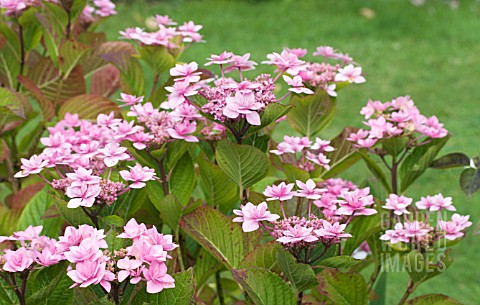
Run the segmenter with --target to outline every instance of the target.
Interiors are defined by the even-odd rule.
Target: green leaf
[[[110,216],[105,216],[101,218],[105,225],[112,225],[117,227],[121,227],[124,226],[124,222],[122,218],[116,215],[108,215]]]
[[[294,292],[290,286],[286,283],[276,274],[264,269],[254,268],[248,269],[233,270],[233,276],[244,288],[253,301],[254,304],[259,305],[292,305],[296,304]]]
[[[114,65],[108,64],[97,71],[92,75],[91,80],[90,93],[93,94],[102,96],[108,98],[112,96],[120,87],[120,71]]]
[[[200,176],[205,188],[205,193],[206,203],[211,206],[217,206],[222,208],[227,207],[228,209],[238,202],[239,195],[237,186],[217,165],[201,159],[198,161]]]
[[[390,138],[384,139],[380,142],[382,143],[382,147],[389,155],[396,156],[405,149],[408,141],[408,137],[394,137]]]
[[[264,134],[263,135],[259,135],[259,133],[254,133],[249,137],[243,140],[243,144],[249,145],[257,148],[263,152],[266,153],[269,149],[269,144],[270,138],[268,135]]]
[[[61,229],[62,222],[59,222],[58,219],[52,218],[45,218],[43,217],[48,208],[53,204],[51,197],[47,196],[46,187],[35,194],[29,201],[27,205],[23,209],[17,224],[17,230],[25,230],[29,225],[36,226],[44,226],[42,233],[42,235],[55,236]]]
[[[453,263],[453,259],[448,255],[448,252],[445,253],[441,260],[437,263],[433,263],[432,260],[437,257],[434,257],[433,253],[426,253],[422,254],[416,250],[413,250],[404,257],[404,266],[413,282],[417,285],[425,281],[441,274]]]
[[[241,227],[237,224],[232,222],[232,220],[213,208],[204,206],[195,210],[193,213],[183,216],[180,225],[183,230],[211,254],[224,264],[229,269],[238,268],[245,253],[243,233]]]
[[[78,65],[70,72],[68,77],[65,79],[49,58],[44,57],[33,51],[32,51],[27,62],[28,62],[29,68],[26,74],[41,91],[45,97],[56,105],[60,105],[65,101],[73,97],[86,93],[86,84],[82,66]]]
[[[142,59],[153,68],[156,74],[160,74],[163,72],[168,71],[175,66],[175,58],[171,55],[166,47],[162,46],[153,46],[145,45],[138,48],[138,50]]]
[[[318,285],[318,281],[311,266],[296,261],[295,257],[291,254],[285,250],[281,250],[277,252],[277,262],[280,268],[284,274],[289,280],[295,289],[300,292],[304,291],[310,288]]]
[[[189,267],[189,269],[179,273],[174,274],[173,277],[175,281],[175,287],[162,290],[161,292],[153,295],[150,295],[149,300],[150,300],[149,305],[180,305],[191,304],[195,290],[195,283],[193,275],[193,269]]]
[[[301,134],[310,138],[325,128],[333,119],[336,109],[336,99],[330,96],[323,90],[319,90],[316,94],[304,96],[293,94],[289,103],[295,107],[287,114],[287,119],[290,125],[297,131],[301,133]]]
[[[461,174],[460,179],[460,185],[463,192],[468,196],[470,196],[480,189],[480,170],[471,168],[469,168],[464,170]]]
[[[2,304],[9,305],[18,304],[18,299],[14,292],[14,290],[10,288],[10,286],[1,276],[0,279],[0,303]]]
[[[263,268],[269,270],[273,268],[276,263],[277,259],[277,253],[281,248],[278,242],[274,241],[269,242],[256,247],[248,254],[240,264],[240,268],[245,268],[245,269],[258,267],[259,268]]]
[[[73,283],[66,273],[67,265],[66,263],[60,263],[55,265],[35,271],[28,277],[26,292],[26,301],[28,305],[51,305],[72,304],[73,300],[73,290],[68,287]]]
[[[291,183],[295,183],[297,179],[298,180],[303,181],[308,181],[306,180],[310,179],[310,174],[306,171],[298,168],[293,165],[289,164],[282,164],[283,167],[287,178],[287,182]]]
[[[145,78],[144,73],[142,67],[136,58],[131,58],[123,65],[117,66],[121,73],[121,89],[123,93],[139,96],[145,96]]]
[[[433,161],[439,152],[446,143],[450,136],[445,136],[447,137],[437,139],[433,139],[430,143],[419,146],[414,149],[405,159],[402,163],[399,169],[399,175],[401,179],[401,186],[400,190],[402,194],[417,178],[423,174]]]
[[[25,51],[29,51],[37,47],[41,41],[42,35],[42,28],[36,17],[37,9],[31,7],[30,9],[23,11],[21,15],[17,21],[22,25],[23,40]]]
[[[320,287],[318,288],[320,292],[326,296],[336,305],[364,305],[368,304],[367,286],[363,277],[357,273],[343,273],[336,269],[326,269],[319,274]]]
[[[62,119],[67,112],[72,114],[76,112],[79,116],[79,118],[86,119],[96,119],[98,115],[102,113],[107,114],[113,111],[116,117],[121,117],[120,110],[117,104],[110,100],[102,96],[95,95],[91,94],[84,94],[72,98],[66,101],[59,110],[58,115]]]
[[[417,297],[407,302],[408,305],[459,305],[463,304],[445,295],[441,294],[428,294],[430,295],[425,295]]]
[[[284,105],[280,103],[272,103],[267,105],[264,110],[261,116],[261,124],[257,126],[251,126],[248,131],[248,133],[253,133],[266,127],[271,124],[275,122],[279,119],[287,114],[293,107],[292,105]]]
[[[360,260],[354,258],[350,256],[342,255],[344,256],[338,256],[327,258],[319,263],[319,266],[322,266],[328,268],[350,268],[359,264],[363,262],[364,261]]]
[[[89,0],[73,0],[71,5],[70,12],[70,16],[72,20],[75,20],[83,11]]]
[[[158,205],[155,205],[160,212],[160,216],[165,224],[166,223],[175,233],[178,229],[180,220],[182,216],[182,206],[176,199],[174,195],[169,194],[160,201]]]
[[[120,249],[125,247],[126,243],[126,239],[118,238],[117,237],[117,233],[115,229],[111,228],[106,234],[105,240],[108,246],[108,250],[113,253],[116,250],[120,250]]]
[[[185,206],[189,201],[195,186],[195,176],[193,160],[187,151],[179,160],[176,164],[172,171],[171,176],[169,182],[171,192],[182,206]]]
[[[364,152],[358,151],[365,162],[365,163],[370,171],[384,187],[387,192],[387,193],[391,193],[392,189],[390,183],[389,183],[385,174],[381,167],[372,159],[370,157],[366,152]]]
[[[348,238],[344,246],[343,253],[346,255],[352,255],[355,249],[360,246],[362,242],[366,240],[371,236],[376,233],[377,233],[383,230],[380,226],[381,223],[380,214],[375,214],[367,217],[363,216],[354,218],[349,226],[350,230],[349,233],[353,236],[350,238]]]
[[[437,159],[430,164],[431,169],[432,168],[439,169],[445,169],[459,167],[469,166],[470,164],[470,158],[466,155],[462,153],[450,153]]]
[[[43,116],[43,121],[50,121],[55,115],[55,106],[46,98],[42,92],[32,80],[26,76],[18,76],[18,80],[28,91],[38,103]]]
[[[59,63],[59,67],[60,71],[64,74],[63,78],[66,79],[75,66],[81,63],[83,58],[87,56],[88,52],[92,49],[90,47],[77,41],[68,40],[59,48],[59,57],[60,55]]]
[[[31,106],[25,96],[19,93],[10,90],[5,88],[0,88],[0,131],[4,131],[9,130],[17,126],[20,122],[24,121],[32,110]]]
[[[208,279],[223,267],[223,264],[216,259],[215,257],[210,254],[202,247],[196,257],[196,262],[194,268],[195,279],[198,289],[201,289],[202,287]]]
[[[249,146],[230,143],[226,141],[222,141],[218,143],[216,151],[216,158],[219,166],[241,189],[241,191],[259,181],[267,175],[269,167],[269,161],[267,155],[256,148]]]
[[[53,199],[56,207],[63,219],[73,226],[78,226],[83,224],[87,224],[92,226],[94,225],[90,218],[79,208],[72,209],[67,207],[67,202],[59,197],[52,193],[48,193]]]
[[[88,37],[86,31],[78,38],[84,43],[93,46],[93,50],[87,57],[82,65],[86,75],[90,75],[97,71],[109,63],[112,64],[121,70],[127,69],[128,63],[136,51],[132,44],[125,41],[112,41],[106,42],[105,36],[96,36],[101,34],[88,32]]]

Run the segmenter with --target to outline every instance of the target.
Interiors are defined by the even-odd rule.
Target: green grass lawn
[[[416,7],[406,0],[356,1],[352,0],[268,1],[178,1],[136,1],[120,2],[117,15],[102,26],[108,33],[110,39],[119,38],[118,31],[131,26],[144,26],[145,17],[157,14],[167,14],[179,22],[191,20],[204,26],[202,31],[207,43],[193,46],[182,56],[181,61],[195,60],[202,64],[211,53],[217,54],[226,49],[240,55],[249,51],[257,62],[264,60],[267,53],[278,52],[284,47],[301,47],[313,52],[318,45],[330,45],[351,55],[363,67],[368,83],[358,86],[351,86],[339,95],[337,117],[323,136],[332,137],[345,125],[361,126],[362,117],[357,113],[369,98],[385,101],[400,95],[410,95],[425,115],[437,115],[453,136],[442,152],[463,151],[471,156],[480,155],[480,131],[478,127],[480,116],[480,76],[480,2],[462,1],[459,9],[453,10],[441,1],[429,0],[424,6]],[[446,273],[420,286],[414,295],[429,293],[444,293],[466,304],[477,304],[480,293],[480,265],[477,260],[480,256],[480,239],[478,235],[469,234],[465,241],[454,247],[453,255],[455,262]],[[406,194],[417,199],[421,196],[441,192],[454,198],[454,202],[461,213],[470,213],[475,225],[480,219],[480,194],[467,199],[460,190],[458,182],[459,170],[441,171],[429,170]],[[395,304],[403,293],[407,279],[405,275],[390,273],[388,279],[388,304]],[[369,175],[364,166],[358,165],[343,176],[358,183]],[[374,18],[366,18],[360,13],[363,8],[372,9]]]

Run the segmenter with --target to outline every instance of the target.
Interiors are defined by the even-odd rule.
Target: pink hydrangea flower
[[[99,184],[83,184],[80,186],[68,187],[65,194],[72,199],[68,203],[68,208],[76,208],[80,206],[89,207],[93,206],[96,198],[100,193],[101,189]]]
[[[234,119],[243,114],[245,115],[247,122],[253,125],[260,125],[261,123],[260,116],[256,111],[262,108],[263,104],[259,102],[256,102],[255,97],[253,93],[249,93],[245,94],[240,92],[237,92],[234,97],[226,97],[226,106],[223,110],[223,114],[228,117]]]
[[[194,95],[198,93],[194,86],[188,82],[184,81],[177,81],[171,86],[165,87],[165,91],[166,90],[171,93],[168,96],[168,104],[171,109],[174,109],[182,103],[187,101],[187,97]]]
[[[313,233],[313,227],[307,228],[297,224],[295,226],[283,231],[283,236],[277,239],[277,241],[283,244],[294,243],[302,242],[303,241],[308,243],[309,242],[313,242],[318,240],[318,239]]]
[[[394,230],[388,230],[379,238],[382,240],[388,241],[392,244],[395,244],[401,242],[409,242],[409,238],[405,236],[405,231],[402,223],[397,223],[394,228]]]
[[[29,225],[24,231],[20,231],[14,232],[10,239],[11,240],[26,241],[30,241],[35,239],[38,238],[43,228],[43,226],[35,226]]]
[[[85,261],[93,261],[97,260],[103,256],[103,253],[98,246],[98,240],[93,237],[82,240],[78,246],[71,246],[68,251],[64,253],[65,258],[69,261],[73,263],[77,263]]]
[[[429,233],[431,231],[431,227],[427,225],[424,223],[418,221],[415,221],[411,222],[405,222],[404,225],[405,236],[408,237],[417,238],[417,239],[422,237]]]
[[[78,229],[74,227],[70,226],[66,228],[63,236],[60,236],[57,245],[59,252],[63,252],[68,251],[71,246],[78,246],[85,239],[92,237],[96,239],[99,248],[107,248],[108,246],[104,239],[106,236],[103,229],[98,230],[88,225],[81,225]]]
[[[325,155],[321,153],[317,154],[315,154],[309,151],[307,151],[306,155],[306,159],[313,162],[314,163],[323,167],[327,170],[331,169],[330,168],[329,164],[330,160]]]
[[[141,236],[145,236],[147,231],[145,224],[138,224],[136,220],[132,217],[127,223],[123,228],[124,228],[124,232],[118,235],[117,238],[124,238],[133,239],[134,241],[138,240]]]
[[[275,200],[283,201],[288,200],[292,198],[296,195],[296,192],[292,190],[294,186],[294,183],[288,184],[288,185],[284,182],[283,182],[278,185],[267,186],[263,194],[269,198],[265,199],[268,201]]]
[[[264,201],[257,206],[256,206],[249,202],[244,206],[242,205],[240,210],[233,210],[233,213],[239,216],[233,219],[233,222],[243,222],[242,226],[243,232],[251,232],[257,230],[259,227],[259,222],[263,221],[267,221],[272,222],[281,217],[275,214],[271,214],[271,212],[267,211],[268,206]]]
[[[188,142],[197,142],[199,141],[197,137],[192,135],[188,135],[196,131],[196,126],[197,126],[195,121],[190,121],[186,120],[184,121],[176,124],[171,128],[167,129],[167,131],[172,138],[176,139],[180,139],[184,140]]]
[[[286,72],[291,75],[297,75],[300,71],[305,69],[304,64],[306,63],[299,59],[297,55],[285,49],[280,54],[276,53],[269,54],[267,55],[268,61],[264,61],[261,63],[274,65],[278,68],[274,72]]]
[[[440,230],[444,231],[444,237],[449,240],[454,240],[463,236],[465,236],[464,235],[463,231],[462,233],[463,227],[452,221],[447,221],[439,220],[438,223]]]
[[[170,75],[176,77],[174,81],[183,81],[187,83],[194,83],[199,81],[200,79],[201,72],[196,72],[198,69],[198,65],[195,61],[187,64],[176,64],[176,66],[175,67],[170,69]]]
[[[172,235],[166,234],[162,234],[158,233],[157,229],[154,225],[152,228],[147,230],[146,234],[145,239],[149,244],[154,245],[161,245],[165,251],[170,251],[178,247],[179,246],[174,243],[173,244],[173,239]]]
[[[139,164],[138,163],[133,167],[129,166],[130,170],[131,171],[124,170],[120,171],[120,174],[123,179],[127,181],[132,181],[134,182],[128,186],[131,188],[139,189],[142,188],[146,185],[145,182],[148,181],[153,180],[154,178],[155,173],[154,169],[151,169],[147,167],[143,167]]]
[[[335,53],[334,48],[330,46],[321,46],[316,48],[318,49],[311,55],[316,56],[322,56],[326,58],[326,59],[331,58],[332,58]]]
[[[66,175],[71,181],[72,179],[71,186],[71,187],[75,187],[83,185],[90,185],[99,184],[101,178],[92,174],[92,170],[90,169],[86,169],[82,167],[80,167],[76,169],[75,168],[74,173],[67,173]]]
[[[21,164],[22,162],[21,168],[22,170],[14,175],[15,178],[19,178],[26,177],[31,174],[37,174],[41,172],[48,164],[48,161],[44,160],[41,156],[35,155],[33,155],[28,159],[21,158]]]
[[[78,286],[83,287],[81,288],[87,287],[93,284],[99,284],[108,292],[110,291],[111,287],[110,281],[112,281],[115,279],[115,275],[110,271],[106,270],[106,262],[101,260],[97,260],[93,261],[84,261],[76,264],[75,270],[68,270],[67,275],[75,282],[70,288]]]
[[[155,18],[156,22],[160,25],[168,26],[171,25],[176,25],[177,23],[173,21],[170,17],[166,15],[164,16],[160,15],[156,15]]]
[[[410,213],[407,209],[407,207],[411,205],[413,199],[402,196],[399,196],[395,194],[391,194],[388,196],[390,197],[386,199],[386,204],[382,207],[386,209],[392,210],[396,215],[410,214]]]
[[[311,179],[308,179],[306,183],[300,182],[302,181],[296,180],[297,187],[299,188],[299,189],[295,195],[295,196],[300,197],[304,197],[308,199],[312,199],[315,200],[320,199],[321,195],[325,190],[317,188],[317,186],[315,182]]]
[[[445,197],[440,193],[433,197],[433,204],[430,206],[429,211],[441,211],[443,210],[456,211],[456,209],[453,205],[451,197]]]
[[[456,213],[452,215],[451,221],[455,223],[463,229],[472,225],[472,222],[468,221],[470,216],[469,215],[463,216],[460,215]]]
[[[311,149],[315,150],[319,150],[323,152],[331,152],[335,150],[335,148],[331,146],[330,145],[330,141],[326,140],[323,140],[317,137],[315,140],[315,142],[311,147]]]
[[[350,83],[363,83],[367,80],[362,76],[362,68],[360,67],[355,67],[354,65],[350,64],[343,68],[338,68],[338,72],[335,76],[335,81],[338,82],[344,82],[346,81]]]
[[[305,87],[302,80],[302,77],[298,75],[294,77],[293,78],[293,79],[286,75],[282,75],[284,80],[288,85],[292,87],[292,88],[287,89],[290,91],[299,94],[303,93],[306,94],[313,94],[315,93],[311,90]]]
[[[120,144],[116,143],[110,143],[105,145],[105,148],[99,150],[104,162],[107,167],[112,167],[116,165],[119,161],[126,160],[130,158],[129,154],[126,153],[127,149],[126,147],[121,147]]]
[[[206,58],[210,61],[206,63],[205,66],[208,66],[213,64],[217,64],[222,65],[230,63],[232,61],[231,57],[233,56],[233,53],[225,51],[218,55],[211,54],[210,58]]]
[[[352,235],[348,233],[343,233],[347,225],[348,224],[341,224],[338,222],[333,223],[333,224],[327,221],[323,221],[322,223],[323,227],[321,229],[315,230],[314,231],[317,236],[325,238],[330,238],[335,239],[352,237]]]
[[[141,279],[141,277],[140,276],[136,276],[137,274],[137,270],[142,266],[143,262],[139,260],[134,259],[130,259],[127,257],[119,260],[118,259],[117,266],[120,270],[121,269],[118,274],[118,280],[119,282],[123,282],[128,276],[133,276],[130,282],[134,284],[138,283]]]
[[[8,251],[4,254],[3,259],[5,260],[5,264],[3,266],[3,270],[10,272],[19,272],[23,271],[29,267],[33,262],[34,253],[31,251],[23,247],[22,247],[14,251]]]
[[[157,293],[161,291],[166,288],[174,288],[175,286],[174,280],[167,272],[167,268],[165,264],[166,263],[154,261],[148,268],[143,269],[143,274],[147,282],[147,293]]]
[[[48,267],[49,266],[56,264],[63,259],[61,255],[57,253],[56,254],[57,250],[54,246],[49,248],[48,247],[40,251],[35,251],[36,257],[35,261],[39,264],[39,265]]]
[[[366,207],[374,204],[374,200],[372,195],[368,195],[369,191],[369,187],[361,190],[347,191],[342,191],[339,197],[343,199],[338,201],[340,203],[340,207],[337,211],[337,215],[350,215],[354,214],[358,216],[359,215],[370,215],[378,213],[375,209],[367,208]]]
[[[225,72],[227,73],[235,70],[244,71],[253,70],[257,64],[256,62],[249,60],[250,56],[250,53],[247,53],[243,55],[232,55],[232,56],[229,62],[229,66],[225,68]]]
[[[5,9],[5,15],[7,16],[11,16],[19,13],[26,8],[27,8],[27,3],[26,5],[25,0],[1,0],[0,3],[0,8]]]

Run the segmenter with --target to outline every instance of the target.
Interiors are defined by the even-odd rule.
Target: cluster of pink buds
[[[363,122],[371,129],[367,130],[360,129],[358,132],[351,134],[348,140],[353,141],[357,147],[369,148],[373,146],[380,140],[389,138],[406,136],[411,138],[415,143],[423,136],[430,138],[442,138],[447,136],[448,132],[438,120],[437,116],[432,116],[428,118],[421,114],[411,98],[407,96],[402,96],[385,103],[369,100],[367,106],[363,107],[360,113],[369,121]]]
[[[124,232],[116,237],[134,240],[130,247],[117,250],[112,253],[107,250],[106,236],[103,230],[98,230],[88,225],[82,225],[77,228],[69,226],[65,230],[64,234],[56,240],[45,236],[41,236],[42,226],[34,227],[30,226],[24,231],[19,231],[8,237],[0,236],[0,243],[6,241],[18,241],[21,246],[15,250],[5,250],[3,255],[0,255],[0,276],[4,277],[1,272],[29,272],[36,269],[53,265],[65,260],[71,263],[67,270],[67,274],[74,282],[71,288],[76,286],[87,287],[93,284],[100,284],[108,293],[111,288],[111,282],[116,281],[120,283],[128,279],[133,285],[146,280],[148,293],[157,293],[165,288],[175,288],[174,279],[167,273],[166,260],[172,257],[167,253],[177,247],[171,236],[158,233],[155,227],[148,229],[145,224],[139,224],[132,218],[124,228]]]
[[[85,8],[80,19],[85,20],[93,20],[94,16],[105,17],[116,14],[115,8],[115,4],[109,0],[92,0]],[[0,0],[0,8],[5,10],[4,14],[8,16],[13,16],[19,14],[29,7],[37,6],[41,6],[43,1],[55,3],[60,4],[60,1],[56,0]]]
[[[458,214],[454,214],[449,221],[441,220],[443,211],[457,211],[453,205],[451,197],[444,197],[441,193],[433,196],[422,197],[421,200],[412,205],[412,199],[407,197],[391,194],[388,198],[383,208],[390,210],[394,217],[397,221],[391,230],[389,229],[379,238],[394,244],[401,242],[406,243],[419,244],[425,248],[442,239],[453,240],[464,236],[463,230],[472,225],[468,220],[469,216],[462,216]],[[429,224],[433,219],[432,212],[437,215],[436,228]]]
[[[122,141],[130,141],[136,149],[145,149],[145,142],[152,140],[143,131],[143,126],[135,126],[133,122],[124,121],[114,118],[113,112],[108,115],[100,114],[95,123],[85,120],[79,120],[77,115],[67,113],[64,119],[48,129],[50,133],[47,137],[40,139],[45,148],[40,155],[34,155],[29,159],[22,159],[21,171],[14,176],[19,178],[28,176],[32,174],[37,174],[46,182],[50,184],[55,188],[63,190],[70,199],[68,206],[72,208],[81,206],[90,208],[94,203],[111,205],[119,196],[132,188],[140,188],[145,186],[145,182],[154,179],[154,170],[137,164],[128,171],[124,170],[120,171],[120,175],[126,182],[112,181],[110,178],[113,168],[119,165],[121,161],[132,160],[131,156],[127,152],[127,148],[120,145]],[[47,169],[53,169],[49,174],[55,178],[51,183],[40,171]],[[128,182],[132,182],[129,187]]]
[[[202,25],[197,25],[192,21],[186,22],[182,25],[176,27],[177,23],[172,20],[167,16],[156,15],[154,19],[157,30],[152,32],[147,32],[140,28],[129,28],[119,33],[125,38],[137,41],[143,45],[150,45],[163,46],[169,49],[176,49],[185,48],[179,44],[181,43],[187,43],[202,42],[202,36],[198,32],[202,29]]]
[[[283,163],[290,164],[303,170],[310,172],[314,171],[317,167],[317,165],[328,170],[330,169],[329,162],[330,160],[327,158],[326,153],[336,150],[330,145],[330,141],[323,140],[317,137],[312,146],[312,142],[306,137],[284,136],[284,141],[278,144],[277,149],[269,151],[277,155],[278,155]]]
[[[234,210],[234,214],[239,215],[233,221],[242,223],[243,232],[250,232],[262,227],[277,241],[288,248],[311,248],[320,243],[330,246],[340,242],[341,240],[352,236],[344,232],[346,227],[355,216],[366,215],[372,215],[378,211],[368,207],[374,204],[373,196],[369,194],[369,189],[359,189],[349,182],[338,179],[331,179],[322,183],[320,187],[311,179],[304,183],[300,181],[296,181],[297,190],[293,190],[295,183],[287,184],[283,182],[277,185],[267,186],[264,192],[267,201],[279,201],[283,218],[267,210],[268,206],[264,201],[257,206],[250,203],[241,206],[241,210]],[[287,211],[297,211],[303,215],[287,216]],[[302,200],[307,202],[306,209],[301,208]]]

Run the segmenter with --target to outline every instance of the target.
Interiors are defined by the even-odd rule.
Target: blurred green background
[[[357,113],[368,99],[388,100],[401,95],[410,95],[425,116],[437,115],[453,136],[440,154],[457,151],[465,152],[471,157],[480,155],[480,104],[480,1],[459,1],[455,9],[449,1],[427,0],[421,5],[414,5],[408,0],[380,0],[372,1],[336,0],[312,0],[216,1],[212,0],[196,1],[117,1],[119,14],[100,26],[108,33],[109,39],[119,39],[118,31],[133,26],[145,27],[145,19],[156,14],[168,15],[179,23],[191,20],[204,26],[201,32],[207,43],[194,45],[179,58],[185,62],[194,60],[203,65],[210,53],[217,54],[227,49],[239,55],[250,51],[252,59],[258,62],[265,60],[266,54],[281,51],[283,47],[307,48],[311,54],[319,45],[330,45],[343,52],[348,53],[362,66],[367,83],[350,87],[340,92],[338,100],[338,113],[333,123],[322,136],[326,138],[334,137],[345,125],[361,127],[363,117]],[[414,294],[437,293],[447,294],[465,304],[479,304],[480,292],[480,237],[473,227],[464,241],[453,248],[452,255],[456,262],[442,275],[421,285]],[[460,190],[458,179],[461,169],[443,171],[429,170],[405,194],[418,200],[421,196],[442,192],[446,196],[452,196],[460,214],[470,214],[475,228],[480,219],[480,194],[467,198]],[[399,273],[388,273],[388,304],[396,304],[405,290],[408,275]],[[370,176],[364,165],[360,164],[341,176],[359,183]],[[272,72],[269,68],[260,66],[259,71]]]

